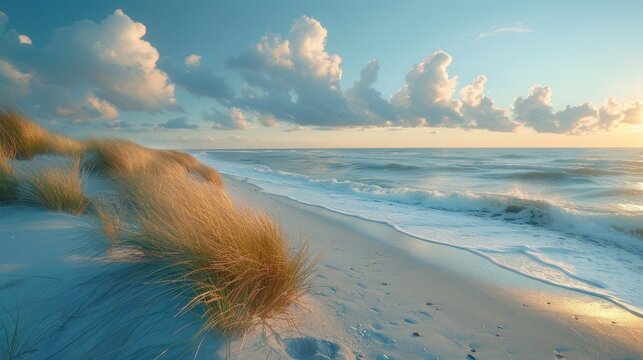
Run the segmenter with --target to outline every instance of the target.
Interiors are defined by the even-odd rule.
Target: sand
[[[312,294],[319,307],[311,309],[310,314],[325,313],[336,322],[334,329],[315,329],[326,325],[307,321],[302,327],[306,329],[305,335],[347,347],[358,355],[371,359],[460,359],[564,359],[638,359],[643,357],[643,319],[636,316],[602,299],[548,285],[501,268],[481,257],[463,250],[430,243],[404,235],[388,226],[334,213],[324,209],[298,203],[283,197],[265,194],[252,184],[226,177],[228,191],[236,198],[268,212],[277,219],[292,238],[308,240],[322,255]]]
[[[412,238],[385,225],[361,220],[263,193],[256,187],[241,180],[226,177],[226,187],[235,199],[268,212],[280,223],[292,241],[305,240],[321,255],[311,292],[292,307],[291,315],[299,325],[293,329],[280,320],[271,324],[277,335],[266,329],[257,329],[241,339],[227,339],[211,335],[193,339],[199,320],[193,315],[175,316],[184,299],[162,287],[151,285],[141,278],[138,265],[128,260],[127,254],[104,251],[102,238],[89,230],[90,218],[58,214],[23,206],[0,207],[0,321],[16,337],[20,350],[13,353],[24,359],[173,359],[177,358],[222,359],[228,355],[235,359],[643,359],[643,320],[602,299],[548,285],[501,268],[469,252]],[[93,192],[106,187],[93,180],[88,188]],[[0,359],[7,350],[0,339]]]

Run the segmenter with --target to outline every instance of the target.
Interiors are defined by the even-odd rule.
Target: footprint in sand
[[[308,336],[300,338],[285,339],[285,350],[289,357],[294,360],[350,360],[355,359],[354,355],[343,345],[325,340],[317,339],[313,337]]]

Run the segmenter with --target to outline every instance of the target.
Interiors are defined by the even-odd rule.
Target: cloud
[[[366,64],[353,86],[343,90],[340,84],[342,74],[342,58],[326,50],[327,30],[316,20],[305,16],[293,22],[286,37],[274,34],[265,35],[247,51],[227,61],[228,66],[239,73],[245,82],[239,98],[230,99],[228,106],[240,109],[264,125],[273,126],[278,122],[290,123],[296,126],[312,126],[324,129],[346,127],[425,127],[452,127],[508,132],[524,127],[540,132],[577,134],[611,128],[618,124],[640,122],[641,102],[637,101],[623,105],[609,103],[601,113],[590,103],[567,107],[555,112],[551,100],[551,88],[537,85],[530,90],[528,96],[516,98],[511,109],[505,109],[497,105],[485,91],[488,78],[481,74],[470,84],[463,85],[457,94],[458,77],[450,75],[448,69],[454,58],[442,50],[429,55],[409,70],[400,89],[388,101],[374,86],[378,78],[379,64],[376,59]],[[508,26],[497,26],[480,36],[484,37],[514,32],[521,33],[534,31],[519,23]],[[236,128],[230,120],[220,120],[219,128]],[[229,114],[217,114],[217,119],[230,119]]]
[[[32,45],[32,41],[27,35],[21,34],[19,35],[18,36],[18,40],[21,44]]]
[[[131,126],[132,125],[128,122],[123,120],[118,120],[114,121],[104,122],[103,125],[105,127],[112,130],[118,131],[130,128]]]
[[[620,124],[631,124],[635,125],[643,123],[643,102],[639,100],[632,101],[625,104],[621,104],[613,97],[608,97],[598,110],[599,117],[599,121],[595,124],[594,129],[609,130],[616,127]]]
[[[269,115],[264,115],[266,116],[262,116],[258,119],[261,124],[266,127],[274,127],[278,126],[279,122],[278,120],[273,117]]]
[[[28,36],[18,34],[14,29],[4,30],[8,18],[1,22],[3,31],[0,52],[3,62],[32,77],[28,92],[24,94],[20,105],[43,115],[55,115],[80,120],[95,118],[112,118],[120,111],[135,111],[158,112],[168,109],[177,109],[173,86],[165,72],[158,68],[159,52],[147,41],[143,40],[146,30],[144,25],[134,21],[121,10],[117,10],[98,23],[87,20],[79,21],[70,26],[56,29],[48,42],[38,49],[33,46]],[[6,96],[7,89],[0,85],[0,96]]]
[[[466,121],[459,112],[460,102],[452,99],[457,83],[457,77],[450,77],[447,70],[452,61],[452,56],[442,51],[438,51],[427,57],[409,71],[405,78],[405,83],[401,89],[393,95],[392,102],[399,111],[403,119],[402,126],[409,126],[424,125],[453,127],[466,125]]]
[[[199,127],[197,124],[189,123],[187,117],[180,117],[176,118],[170,119],[164,123],[160,124],[159,127],[165,129],[198,129]]]
[[[516,23],[508,25],[499,25],[491,27],[489,30],[481,33],[477,36],[477,39],[480,39],[507,34],[512,34],[529,33],[534,32],[534,29],[528,27],[524,25],[517,21]]]
[[[196,54],[192,54],[188,56],[187,56],[184,60],[186,66],[196,66],[200,64],[201,56]]]
[[[179,66],[173,66],[169,65],[164,68],[169,73],[172,80],[177,84],[196,96],[209,98],[221,101],[225,101],[235,97],[231,88],[223,77],[216,74],[212,68],[201,63],[202,56],[192,54],[185,58],[184,64]]]
[[[73,119],[76,122],[93,119],[112,119],[117,118],[119,114],[117,109],[110,103],[102,99],[90,94],[84,98],[84,100],[80,103],[75,103],[69,106],[59,106],[55,109],[55,113],[60,116]]]
[[[484,88],[487,78],[483,75],[479,75],[471,85],[467,85],[462,88],[460,92],[462,103],[461,113],[469,122],[469,127],[473,128],[504,132],[516,130],[518,124],[509,118],[507,111],[495,105],[492,99],[488,97],[484,94]]]
[[[209,112],[204,112],[203,116],[204,120],[214,122],[213,128],[220,130],[244,130],[249,128],[249,122],[241,109],[233,107],[224,111],[214,108]]]
[[[513,111],[515,119],[539,132],[554,133],[572,133],[577,131],[579,127],[584,120],[595,120],[597,115],[596,109],[590,104],[586,103],[576,106],[572,106],[568,105],[562,110],[554,112],[551,101],[552,92],[550,88],[546,86],[535,86],[530,89],[527,97],[518,97],[514,102],[513,107]]]

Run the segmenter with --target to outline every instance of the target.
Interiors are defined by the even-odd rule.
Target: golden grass
[[[83,151],[83,144],[77,141],[67,137],[49,132],[20,114],[20,113],[9,107],[3,107],[0,111],[0,147],[5,155],[10,158],[29,159],[38,154],[51,153],[62,155],[80,155]]]
[[[221,188],[197,181],[187,176],[137,176],[127,180],[127,196],[132,202],[133,227],[120,230],[119,245],[131,247],[141,251],[148,260],[167,264],[168,268],[178,271],[179,276],[169,280],[174,286],[185,286],[194,295],[183,311],[194,309],[201,311],[205,322],[201,331],[212,329],[226,335],[238,335],[269,319],[285,315],[286,307],[306,291],[311,271],[311,261],[306,247],[302,246],[297,250],[290,250],[278,226],[265,214],[256,212],[246,207],[238,207]]]
[[[97,224],[107,239],[112,244],[117,244],[119,238],[121,234],[121,231],[124,227],[125,221],[122,216],[124,209],[112,204],[107,203],[105,200],[101,202],[94,202],[92,207],[95,213],[98,222]]]
[[[14,201],[18,199],[19,193],[19,183],[14,170],[11,164],[8,156],[4,154],[4,150],[0,147],[0,203],[5,202]]]
[[[89,203],[87,198],[84,193],[86,174],[80,170],[80,161],[77,159],[69,159],[72,160],[63,164],[27,172],[24,176],[26,182],[25,199],[28,203],[36,204],[44,208],[60,212],[65,212],[77,215],[83,212]]]
[[[202,315],[204,322],[200,332],[211,330],[227,335],[238,335],[270,319],[284,317],[288,306],[307,290],[313,265],[307,247],[301,246],[295,250],[290,248],[278,226],[265,214],[235,204],[224,190],[222,178],[217,171],[203,164],[189,154],[177,151],[149,149],[127,140],[97,139],[81,142],[51,133],[27,119],[11,108],[0,109],[0,198],[18,199],[56,211],[80,214],[89,209],[96,227],[105,235],[111,246],[108,251],[119,250],[164,269],[163,282],[182,292],[186,291],[192,295],[182,311],[196,311]],[[91,169],[116,180],[122,193],[109,203],[105,201],[90,201],[84,193],[87,171]],[[44,152],[70,156],[62,164],[14,172],[9,159],[29,159]],[[118,206],[119,201],[126,205]]]
[[[191,155],[183,152],[171,150],[155,150],[144,147],[127,140],[115,139],[92,139],[87,144],[88,154],[86,163],[89,168],[115,175],[135,175],[141,173],[161,175],[175,174],[177,170],[177,165],[181,167],[183,171],[201,178],[206,181],[222,187],[223,181],[219,173],[215,170],[203,164]]]

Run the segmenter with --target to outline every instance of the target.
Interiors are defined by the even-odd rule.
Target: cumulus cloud
[[[596,120],[596,110],[591,104],[587,103],[576,106],[567,105],[564,109],[556,112],[553,109],[551,100],[552,94],[551,89],[546,86],[535,86],[530,89],[527,97],[518,97],[514,102],[513,107],[513,111],[515,119],[539,132],[560,133],[576,132],[584,121]]]
[[[484,88],[487,78],[483,75],[479,75],[471,85],[467,85],[462,88],[460,92],[462,103],[461,111],[463,115],[469,122],[469,127],[474,128],[505,132],[515,130],[518,124],[509,118],[507,111],[495,105],[492,99],[488,97],[484,94]]]
[[[198,129],[199,127],[197,124],[189,123],[187,117],[178,117],[176,118],[170,119],[164,123],[160,124],[159,127],[165,129]]]
[[[347,126],[358,124],[368,124],[370,119],[359,116],[352,111],[348,100],[339,84],[342,74],[341,59],[338,55],[328,53],[325,47],[327,32],[317,20],[304,16],[293,23],[286,39],[282,38],[278,35],[267,35],[261,38],[258,44],[239,56],[229,59],[228,66],[240,72],[247,85],[241,98],[235,100],[236,107],[250,110],[288,122],[310,125]]]
[[[457,77],[449,75],[447,69],[452,60],[451,56],[441,50],[430,55],[410,70],[401,89],[395,93],[389,102],[374,86],[378,78],[379,62],[374,60],[366,64],[356,82],[350,88],[342,89],[340,82],[342,74],[341,57],[326,50],[327,31],[317,20],[304,16],[293,23],[287,37],[272,34],[264,36],[250,50],[228,60],[228,65],[240,73],[245,81],[241,97],[232,101],[233,106],[258,115],[259,122],[266,117],[284,122],[307,126],[331,127],[362,126],[438,126],[480,128],[501,131],[512,131],[516,126],[503,110],[496,106],[491,99],[483,94],[485,78],[478,86],[476,94],[462,95],[477,98],[473,103],[467,100],[463,101],[453,98],[457,85]]]
[[[457,83],[457,77],[450,77],[447,70],[452,61],[452,56],[442,51],[438,51],[424,59],[407,73],[404,86],[392,96],[392,102],[399,110],[405,120],[411,124],[454,127],[459,126],[466,126],[466,121],[459,111],[461,105],[459,101],[452,99]]]
[[[204,120],[214,122],[213,128],[221,130],[244,130],[250,127],[249,122],[242,110],[235,107],[233,107],[224,111],[214,108],[209,112],[204,112],[203,116]]]
[[[117,10],[98,23],[87,20],[79,21],[70,26],[55,30],[49,41],[40,48],[34,48],[28,35],[23,35],[12,29],[6,30],[7,17],[0,21],[0,28],[3,32],[0,44],[0,56],[5,64],[3,74],[7,72],[7,63],[23,74],[28,74],[33,79],[22,105],[29,110],[36,110],[47,115],[55,115],[80,120],[95,118],[113,118],[121,111],[140,111],[155,112],[177,108],[173,86],[165,72],[158,68],[159,52],[147,41],[142,39],[147,30],[144,25],[134,21],[121,10]],[[0,96],[6,96],[6,86],[0,86]]]

